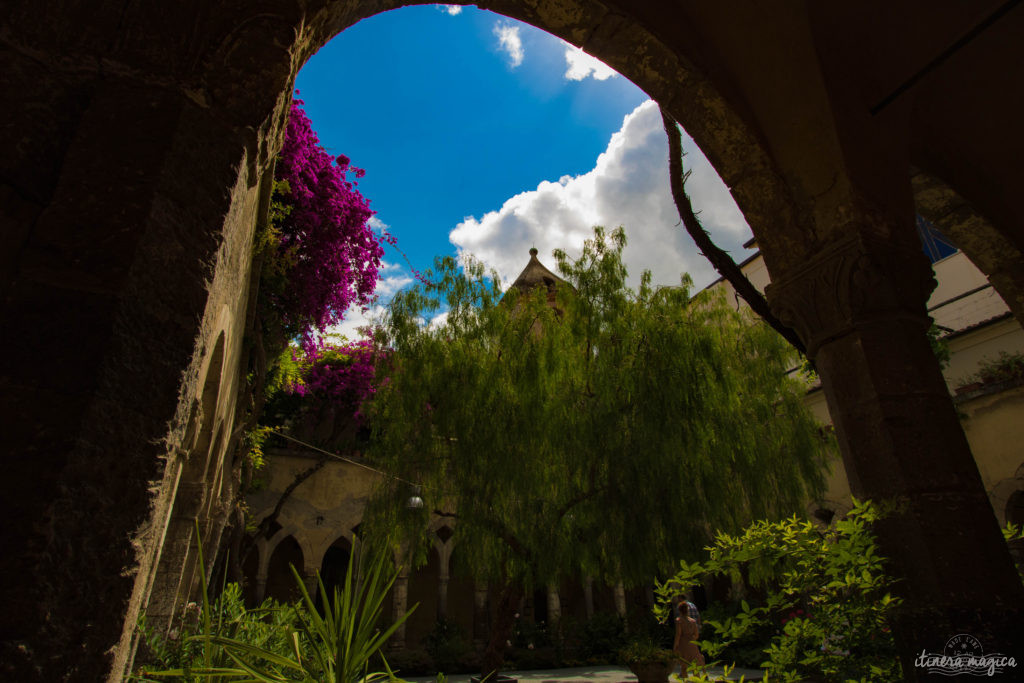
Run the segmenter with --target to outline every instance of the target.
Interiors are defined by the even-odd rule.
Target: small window
[[[925,253],[932,264],[956,253],[958,250],[944,234],[932,223],[918,214],[916,220],[917,231]]]

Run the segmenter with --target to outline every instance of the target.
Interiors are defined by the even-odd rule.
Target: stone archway
[[[306,558],[301,545],[293,535],[286,534],[275,543],[268,553],[265,578],[265,589],[264,598],[273,598],[282,602],[291,602],[299,599],[301,594],[291,571],[292,565],[301,573],[305,565]]]
[[[319,566],[320,577],[329,597],[333,598],[334,587],[344,588],[346,574],[353,559],[353,544],[343,535],[335,539],[325,550]],[[317,600],[319,605],[323,603],[323,597],[318,591]]]
[[[979,269],[987,275],[991,284],[1007,304],[1018,321],[1024,326],[1024,253],[993,227],[989,221],[963,197],[943,181],[919,169],[913,169],[912,180],[916,206],[919,213],[940,228],[968,257]]]
[[[13,101],[0,115],[0,191],[4,246],[0,262],[5,327],[0,382],[12,428],[5,439],[3,496],[16,511],[4,533],[4,547],[20,549],[4,561],[0,598],[10,610],[2,628],[5,673],[22,680],[117,680],[130,661],[130,631],[147,594],[177,487],[164,456],[188,439],[189,409],[202,393],[201,371],[223,329],[229,393],[237,395],[247,307],[252,234],[267,205],[271,160],[278,147],[293,79],[302,63],[332,36],[362,18],[406,3],[378,0],[275,0],[256,6],[213,1],[164,13],[150,7],[93,0],[76,4],[18,0],[0,25],[2,85]],[[972,3],[938,12],[915,0],[891,16],[872,4],[667,4],[653,0],[500,0],[484,6],[543,28],[599,56],[660,101],[688,130],[726,181],[756,234],[774,283],[768,298],[815,351],[855,494],[900,499],[908,512],[883,530],[883,546],[909,580],[902,649],[938,648],[948,628],[971,629],[992,648],[1019,652],[1021,588],[1000,538],[949,399],[923,339],[928,278],[913,240],[910,161],[950,179],[1008,243],[1024,244],[1018,204],[1008,201],[1021,176],[1013,164],[1024,144],[1013,118],[1024,106],[1005,65],[1020,61],[1020,11],[997,17],[995,3]],[[942,105],[952,93],[976,106],[959,120]],[[1015,265],[1004,296],[1021,297]],[[958,39],[971,26],[988,27],[968,44]],[[226,452],[238,434],[225,422]],[[948,46],[958,52],[929,67]],[[944,131],[952,143],[935,151]]]

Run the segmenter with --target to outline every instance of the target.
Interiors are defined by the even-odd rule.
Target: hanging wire
[[[328,451],[280,432],[270,428],[268,432],[284,439],[295,443],[309,449],[350,464],[369,470],[391,479],[405,483],[415,488],[417,492],[423,488],[421,484],[396,476],[346,457]]]

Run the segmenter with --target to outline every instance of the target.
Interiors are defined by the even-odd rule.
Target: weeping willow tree
[[[597,229],[577,261],[556,250],[558,268],[567,283],[501,293],[497,277],[475,262],[460,270],[452,259],[439,260],[429,282],[396,296],[378,340],[392,349],[390,379],[378,390],[372,407],[376,465],[391,474],[370,511],[380,525],[424,528],[430,514],[450,517],[460,550],[476,575],[504,586],[483,671],[496,671],[521,590],[570,575],[586,575],[634,586],[670,572],[681,557],[694,556],[718,529],[736,531],[753,518],[779,518],[801,508],[822,489],[828,448],[801,402],[803,387],[786,376],[794,354],[777,333],[729,306],[720,292],[693,293],[686,275],[678,287],[652,289],[646,272],[637,291],[627,288],[622,256],[625,232]],[[410,482],[418,482],[426,507],[418,517],[405,509]],[[425,326],[422,322],[443,304],[449,309],[444,324]]]

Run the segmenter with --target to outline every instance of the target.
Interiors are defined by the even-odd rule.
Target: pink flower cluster
[[[785,617],[781,618],[781,625],[785,625],[789,621],[796,618],[803,618],[808,616],[803,609],[797,609],[792,611]]]
[[[372,299],[383,254],[381,239],[367,223],[373,214],[368,202],[346,177],[349,170],[357,178],[363,177],[365,171],[351,166],[347,156],[332,158],[323,148],[298,100],[293,100],[284,145],[277,161],[275,174],[278,181],[287,181],[290,191],[285,199],[292,210],[278,230],[282,252],[291,262],[287,271],[288,285],[275,302],[287,326],[297,331],[305,346],[314,345],[316,337],[325,329],[340,322],[351,304],[368,305]],[[390,242],[394,239],[385,235],[384,240]]]
[[[363,403],[375,393],[377,386],[377,377],[380,355],[374,348],[372,339],[344,344],[334,344],[317,341],[304,347],[301,358],[295,358],[301,362],[301,383],[289,385],[288,392],[302,396],[310,396],[334,402],[352,411],[357,420],[363,420],[360,410]]]

